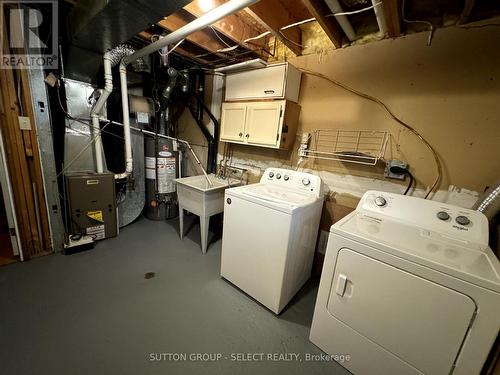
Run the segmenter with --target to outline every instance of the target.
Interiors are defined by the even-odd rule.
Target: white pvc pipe
[[[383,2],[381,5],[380,0],[372,0],[373,7],[377,21],[377,22],[381,35],[385,36],[387,33],[387,26]]]
[[[127,77],[127,73],[126,66],[123,59],[119,66],[121,92],[122,110],[124,130],[125,152],[125,164],[126,162],[125,172],[119,174],[115,174],[115,179],[119,179],[128,177],[132,173],[133,169],[132,147],[131,145],[130,122],[130,118],[128,96]]]
[[[113,88],[112,77],[112,70],[110,57],[109,52],[105,52],[103,60],[104,64],[104,70],[105,86],[103,92],[94,106],[91,112],[92,124],[92,135],[94,143],[95,154],[96,160],[96,169],[97,173],[103,173],[104,169],[103,165],[102,146],[102,140],[100,132],[99,123],[99,116],[108,98],[111,93]]]
[[[95,154],[96,164],[96,173],[103,173],[104,171],[102,152],[102,141],[100,133],[99,124],[99,119],[98,115],[94,114],[92,116],[92,136],[94,143]]]
[[[356,38],[356,34],[350,22],[347,17],[348,16],[342,15],[336,15],[335,17],[340,26],[350,41],[354,41]],[[341,6],[337,0],[325,0],[327,5],[333,14],[344,12]]]

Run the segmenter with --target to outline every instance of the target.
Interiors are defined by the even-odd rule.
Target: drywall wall
[[[431,46],[427,46],[427,32],[391,40],[386,40],[289,59],[294,65],[328,75],[356,89],[381,99],[402,119],[419,131],[436,149],[443,165],[443,176],[439,188],[446,194],[462,192],[475,201],[476,192],[480,192],[500,178],[499,144],[500,138],[500,51],[497,47],[500,34],[499,27],[463,28],[437,29]],[[302,107],[298,133],[331,128],[360,129],[388,129],[392,135],[385,157],[402,159],[410,164],[420,190],[432,184],[436,171],[432,155],[416,137],[389,118],[376,104],[358,97],[319,78],[303,75],[299,103]],[[340,176],[347,175],[351,182],[345,185],[345,190],[353,189],[355,194],[370,188],[401,191],[402,186],[383,181],[383,166],[371,167],[341,163],[309,160],[300,166],[306,169],[321,171],[333,191]],[[247,166],[255,180],[262,169],[269,165],[296,167],[296,147],[290,152],[238,145],[233,145],[233,160],[241,166]],[[449,189],[451,184],[464,190]]]

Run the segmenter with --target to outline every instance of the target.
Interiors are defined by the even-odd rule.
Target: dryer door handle
[[[346,275],[340,273],[337,280],[336,293],[336,294],[343,298],[346,289],[347,281],[348,280]]]

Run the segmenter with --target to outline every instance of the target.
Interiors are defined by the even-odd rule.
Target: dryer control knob
[[[307,178],[303,178],[302,181],[303,185],[307,186],[310,185],[310,180]]]
[[[448,213],[444,211],[439,211],[437,214],[438,219],[445,221],[449,219],[449,217],[450,217]]]
[[[284,177],[283,177],[285,181],[288,181],[289,180],[289,176],[288,175],[284,175]]]
[[[268,172],[270,173],[268,174],[270,178],[273,178],[274,176],[274,172],[270,171],[272,172]]]
[[[281,174],[279,173],[277,173],[276,176],[277,179],[281,179]]]
[[[464,216],[457,216],[456,219],[455,219],[458,224],[465,226],[469,224],[470,224],[470,219],[468,217]]]
[[[386,199],[384,197],[380,196],[379,196],[375,198],[375,204],[380,207],[382,207],[386,205],[387,203]]]

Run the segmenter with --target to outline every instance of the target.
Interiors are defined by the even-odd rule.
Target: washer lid
[[[290,190],[285,188],[272,185],[257,183],[259,184],[255,184],[226,189],[226,195],[233,195],[265,206],[271,208],[279,210],[286,213],[291,214],[302,207],[307,206],[317,201],[319,199],[309,194]]]
[[[286,204],[297,207],[308,205],[316,201],[318,199],[308,194],[288,189],[267,184],[256,184],[252,185],[249,185],[242,193],[270,202],[274,202],[278,204]]]

